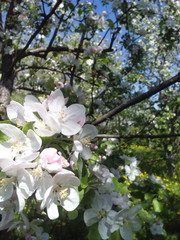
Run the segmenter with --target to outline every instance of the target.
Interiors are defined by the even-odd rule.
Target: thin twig
[[[138,138],[173,138],[180,137],[180,134],[165,134],[149,135],[150,134],[142,135],[117,135],[103,134],[99,134],[95,137],[100,138],[116,138],[120,139],[121,138],[127,139]]]

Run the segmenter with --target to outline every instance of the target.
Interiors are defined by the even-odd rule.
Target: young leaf
[[[163,207],[162,203],[161,203],[156,199],[158,198],[154,198],[152,202],[155,212],[161,212],[162,211],[162,207]]]
[[[119,183],[117,179],[115,178],[113,178],[113,182],[115,189],[116,192],[119,192],[123,194],[128,193],[128,189],[126,185],[123,183]]]

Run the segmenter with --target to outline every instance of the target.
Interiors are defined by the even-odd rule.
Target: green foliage
[[[119,181],[115,178],[113,178],[113,182],[115,189],[115,191],[120,193],[124,194],[129,192],[126,184],[125,183],[117,182]]]
[[[26,123],[23,127],[22,130],[24,133],[24,134],[28,134],[27,133],[29,129],[33,129],[34,122],[30,122]]]
[[[88,237],[88,240],[101,240],[101,238],[98,231],[97,224],[95,224],[89,227]]]

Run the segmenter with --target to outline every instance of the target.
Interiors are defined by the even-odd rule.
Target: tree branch
[[[126,139],[141,138],[165,138],[180,137],[180,134],[164,134],[150,135],[146,134],[148,135],[115,135],[103,134],[99,134],[95,137],[100,138],[118,138],[118,139],[122,138]]]
[[[84,31],[81,36],[80,43],[79,41],[78,49],[76,50],[78,50],[76,54],[76,60],[79,58],[83,44],[85,37],[85,33],[87,32]],[[73,80],[76,68],[76,67],[75,63],[71,72],[70,81],[70,85],[73,86]]]
[[[22,71],[31,69],[44,70],[51,71],[61,73],[63,72],[54,68],[45,67],[41,66],[25,66],[23,67],[22,67],[16,70],[16,73]]]
[[[19,53],[15,60],[13,64],[15,65],[17,61],[18,60],[24,57],[24,54],[25,52],[28,48],[32,42],[39,33],[41,30],[45,25],[50,18],[55,12],[57,8],[58,8],[62,1],[63,0],[58,0],[53,8],[48,15],[46,15],[39,26],[36,30],[31,36],[26,45],[20,52],[19,50]]]
[[[39,90],[33,89],[26,87],[17,87],[14,89],[24,90],[29,91],[33,93],[45,94],[49,94],[49,92]]]
[[[76,52],[83,53],[84,51],[84,49],[83,48],[79,49],[77,48],[71,49],[68,47],[59,46],[55,46],[55,47],[43,48],[32,49],[25,51],[24,56],[23,54],[23,58],[29,56],[34,56],[44,58],[44,54],[46,53],[53,52],[63,52],[78,53]],[[103,50],[103,53],[112,52],[113,52],[113,49],[108,48]],[[23,50],[17,50],[20,52]]]
[[[64,14],[60,17],[58,24],[58,25],[55,29],[52,37],[47,48],[47,50],[52,47],[54,41],[56,37],[61,24],[63,20]],[[46,51],[45,56],[46,58],[48,54],[48,51]]]
[[[128,101],[127,102],[120,105],[115,108],[102,116],[95,120],[92,124],[97,125],[100,123],[101,123],[112,117],[118,113],[131,106],[135,105],[140,102],[141,102],[146,99],[149,98],[157,93],[170,86],[176,83],[176,82],[180,82],[180,73],[177,74],[177,75],[170,79],[166,81],[165,81],[157,86],[156,86],[152,88],[148,91],[136,97],[135,98]]]

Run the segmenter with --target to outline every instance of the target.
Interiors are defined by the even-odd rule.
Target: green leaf
[[[104,58],[101,60],[102,62],[103,63],[106,65],[109,63],[109,59],[105,58]]]
[[[141,209],[140,210],[138,214],[141,220],[144,221],[148,222],[149,221],[152,219],[151,215],[145,210],[143,208]]]
[[[78,211],[77,210],[73,210],[75,211],[68,212],[68,216],[69,220],[73,220],[77,218],[78,216]]]
[[[156,199],[158,198],[154,198],[152,202],[154,209],[155,212],[161,212],[163,207],[162,203],[161,203]]]
[[[87,175],[81,178],[81,186],[82,188],[86,188],[88,185],[88,175]]]
[[[83,164],[83,161],[80,157],[77,162],[77,164],[78,176],[81,180],[82,176]]]
[[[118,230],[114,232],[113,232],[109,238],[109,240],[120,240],[121,239],[119,230]]]
[[[147,200],[148,200],[154,197],[154,194],[146,193],[144,195],[144,199]]]
[[[87,167],[84,163],[83,165],[82,171],[81,184],[82,189],[83,188],[87,188],[88,186],[88,179],[89,173],[87,169]]]
[[[26,123],[23,127],[22,130],[24,133],[24,134],[28,134],[27,133],[29,129],[33,129],[33,126],[34,122],[30,122]]]
[[[169,150],[167,151],[172,151],[172,145],[168,145],[167,149]]]
[[[1,131],[0,132],[0,142],[2,143],[8,141],[10,138]]]
[[[107,19],[108,25],[110,28],[110,29],[114,29],[114,23],[111,19]]]
[[[54,84],[54,80],[52,79],[50,79],[46,81],[46,86],[47,90],[52,91],[54,90],[55,85]]]
[[[124,194],[129,192],[127,187],[126,184],[122,183],[119,183],[117,179],[114,177],[113,180],[113,182],[115,189],[116,192],[120,192],[120,193]]]
[[[9,120],[3,120],[5,121],[0,121],[0,124],[3,123],[14,125],[16,124],[14,124]]]
[[[83,188],[80,192],[79,190],[80,201],[83,199],[84,195],[84,190]]]
[[[94,224],[88,228],[89,230],[88,236],[88,240],[101,240],[101,238],[98,231],[98,224]]]
[[[24,103],[24,99],[25,95],[23,93],[19,94],[15,93],[16,94],[13,94],[11,99],[14,101],[19,102],[17,103],[23,104]]]

